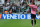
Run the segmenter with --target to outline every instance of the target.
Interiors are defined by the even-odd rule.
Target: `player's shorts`
[[[37,18],[36,17],[36,15],[35,14],[31,14],[31,19]]]

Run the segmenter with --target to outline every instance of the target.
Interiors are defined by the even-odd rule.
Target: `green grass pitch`
[[[0,27],[32,27],[31,22],[31,20],[27,19],[0,19]],[[37,22],[36,27],[40,27],[40,19],[37,19]]]

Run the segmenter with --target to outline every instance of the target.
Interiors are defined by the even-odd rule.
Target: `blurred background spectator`
[[[4,14],[8,14],[8,11],[6,10],[5,9]]]
[[[40,12],[40,3],[38,6],[39,14]]]
[[[27,5],[26,0],[0,0],[0,14],[4,14],[5,12],[3,11],[7,10],[8,12],[8,14],[15,14],[13,13],[22,14],[22,13],[26,14],[31,12],[31,8],[28,6]],[[30,5],[32,1],[33,2],[34,2],[36,6],[37,4],[38,8],[38,9],[40,13],[40,4],[39,6],[40,2],[39,0],[32,0],[34,1],[30,0],[27,0]]]

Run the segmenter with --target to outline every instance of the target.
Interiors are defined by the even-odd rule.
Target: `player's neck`
[[[32,5],[33,5],[33,4],[32,3]]]

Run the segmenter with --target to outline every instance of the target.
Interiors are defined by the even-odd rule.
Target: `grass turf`
[[[0,27],[32,27],[31,22],[31,20],[25,19],[14,19],[16,20],[12,19],[0,19]],[[36,27],[40,27],[40,19],[38,20],[37,18],[37,22]]]

